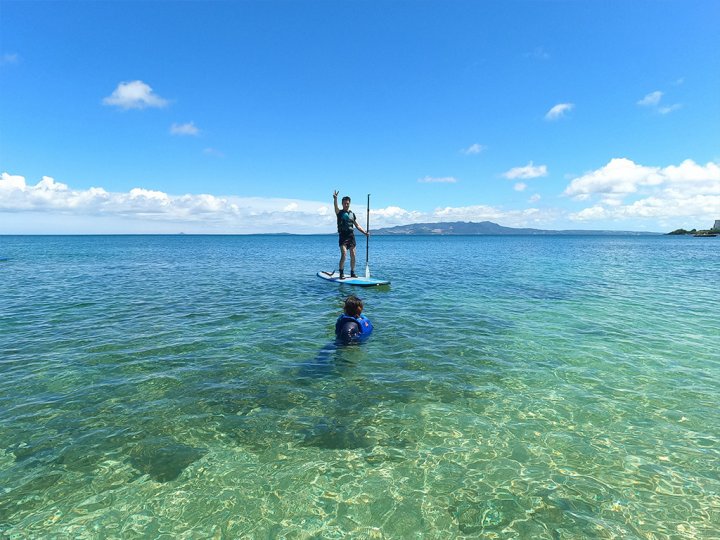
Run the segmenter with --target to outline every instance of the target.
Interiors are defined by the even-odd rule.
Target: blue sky
[[[0,0],[0,233],[255,233],[260,232],[333,233],[332,190],[353,196],[355,212],[364,215],[366,193],[372,193],[372,228],[416,222],[489,220],[508,226],[559,229],[667,230],[709,227],[720,215],[720,48],[717,35],[720,3],[713,0],[593,1],[532,0],[310,1],[64,1]]]

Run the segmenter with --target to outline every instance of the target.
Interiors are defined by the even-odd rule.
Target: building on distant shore
[[[720,220],[715,220],[714,225],[712,228],[713,232],[714,231],[720,232]]]

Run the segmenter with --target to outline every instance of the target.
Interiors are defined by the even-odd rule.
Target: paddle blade
[[[366,263],[365,270],[365,277],[366,279],[370,278],[370,272],[369,265],[370,264]]]

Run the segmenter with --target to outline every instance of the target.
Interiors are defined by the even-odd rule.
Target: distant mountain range
[[[547,230],[528,228],[519,228],[505,227],[489,221],[481,222],[455,222],[421,223],[398,226],[373,230],[372,235],[652,235],[661,233],[622,231],[596,230]]]

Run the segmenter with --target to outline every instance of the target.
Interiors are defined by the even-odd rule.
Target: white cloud
[[[290,231],[295,232],[333,232],[335,221],[334,214],[325,203],[290,199],[219,196],[204,194],[171,195],[161,191],[136,187],[127,192],[112,192],[96,187],[85,190],[76,190],[47,176],[34,185],[28,185],[24,177],[3,172],[0,176],[0,213],[38,213],[47,221],[52,216],[72,216],[76,218],[112,220],[120,224],[108,232],[136,231],[142,226],[141,232],[173,231],[194,232],[234,232],[249,233]],[[97,231],[89,225],[87,230]]]
[[[620,194],[607,194],[602,196],[601,201],[602,204],[607,206],[614,207],[622,206],[623,202],[624,196]]]
[[[522,182],[519,182],[514,185],[514,190],[517,191],[521,192],[526,190],[527,186],[527,184]]]
[[[573,214],[572,218],[577,221],[596,220],[601,220],[609,218],[605,208],[601,206],[594,206],[592,207],[586,208],[579,212]]]
[[[420,183],[456,183],[457,179],[453,177],[434,177],[426,176],[417,180]]]
[[[672,104],[674,105],[660,107],[657,109],[659,113],[663,115],[668,114],[682,108],[682,104]]]
[[[428,212],[423,212],[405,209],[395,206],[371,210],[371,223],[374,228],[389,227],[414,223],[428,223],[462,221],[493,221],[507,226],[524,227],[550,223],[557,219],[559,211],[551,209],[542,210],[535,208],[506,210],[488,205],[472,205],[463,207],[440,207]]]
[[[27,183],[23,176],[1,173],[0,178],[0,233],[124,233],[192,232],[203,233],[334,233],[336,224],[333,208],[327,202],[295,199],[225,196],[206,194],[175,195],[138,186],[126,192],[110,192],[101,187],[75,189],[46,175],[36,183]],[[504,208],[488,205],[446,206],[427,211],[391,206],[371,209],[372,229],[412,223],[452,221],[492,221],[512,227],[575,228],[571,221],[582,222],[584,228],[640,230],[672,230],[666,224],[674,224],[672,228],[709,226],[720,217],[720,163],[711,162],[703,165],[690,160],[664,167],[639,165],[626,158],[618,158],[569,182],[564,194],[576,205],[571,211],[554,208]],[[536,193],[529,200],[530,205],[541,199]],[[359,205],[355,210],[361,216],[366,209]]]
[[[166,193],[158,191],[139,188],[132,188],[129,193],[129,199],[135,201],[146,201],[154,203],[158,203],[162,205],[166,205],[170,203],[170,198]]]
[[[626,158],[615,158],[603,167],[572,180],[563,194],[580,201],[589,201],[596,197],[601,199],[591,206],[569,215],[571,219],[582,221],[604,219],[622,220],[635,219],[661,219],[686,218],[694,222],[711,224],[720,214],[720,165],[712,162],[700,165],[691,160],[685,160],[681,164],[662,167],[639,165]]]
[[[117,106],[124,109],[141,109],[149,107],[156,107],[160,108],[167,105],[168,101],[155,94],[150,86],[140,80],[128,82],[121,82],[110,96],[103,99],[104,105]]]
[[[644,106],[654,107],[659,104],[663,96],[663,92],[659,91],[655,91],[648,94],[636,103],[639,105]]]
[[[82,190],[76,190],[49,177],[44,177],[35,185],[27,184],[24,177],[3,173],[0,177],[0,214],[25,214],[46,222],[69,223],[78,223],[83,220],[86,225],[72,230],[53,227],[50,232],[156,232],[207,232],[245,233],[280,232],[309,233],[333,233],[337,224],[331,206],[322,202],[293,199],[223,196],[204,194],[171,195],[161,191],[137,187],[127,192],[110,192],[98,187]],[[464,207],[441,207],[429,212],[409,210],[394,205],[371,210],[371,224],[373,229],[396,225],[421,222],[494,220],[512,226],[526,226],[529,220],[541,220],[550,214],[533,209],[505,211],[491,206],[480,205]],[[360,215],[366,210],[359,206],[355,211]],[[105,228],[98,228],[100,223],[106,223]]]
[[[1,55],[0,56],[0,66],[7,65],[15,64],[19,63],[20,58],[18,54],[14,53],[6,53]]]
[[[77,192],[70,190],[66,184],[56,182],[53,178],[45,176],[34,186],[28,186],[24,177],[2,173],[0,177],[0,211],[56,210],[61,211],[73,211],[84,204],[90,198],[101,199],[104,191],[96,188],[83,192]]]
[[[550,121],[559,119],[563,117],[576,106],[571,103],[561,103],[552,107],[545,115],[545,119]]]
[[[424,216],[423,222],[466,221],[493,221],[506,226],[526,227],[533,223],[551,222],[556,216],[556,212],[552,210],[542,210],[535,208],[512,210],[507,210],[487,205],[474,205],[465,207],[452,207],[438,208]]]
[[[203,154],[214,157],[218,157],[220,158],[225,157],[224,153],[216,149],[208,147],[203,150]]]
[[[648,107],[654,110],[661,115],[665,115],[675,111],[681,108],[682,104],[664,105],[660,105],[662,99],[665,93],[661,91],[655,91],[648,94],[638,101],[637,104],[644,107]]]
[[[483,145],[475,143],[470,146],[462,151],[464,154],[469,155],[475,155],[479,154],[485,150],[487,148]]]
[[[24,190],[26,185],[24,176],[15,175],[11,175],[4,172],[0,177],[0,193],[3,190],[7,191],[16,190]]]
[[[182,124],[173,123],[170,128],[170,133],[174,135],[187,136],[195,136],[199,134],[200,130],[195,126],[194,122],[190,122]]]
[[[534,203],[542,199],[541,195],[540,195],[536,193],[531,196],[529,200],[530,202]]]
[[[588,173],[571,181],[563,194],[573,197],[581,197],[597,193],[611,193],[624,194],[635,193],[640,185],[658,184],[662,181],[657,174],[657,168],[639,166],[627,158],[615,158],[602,168]]]
[[[524,55],[528,58],[533,58],[539,60],[550,60],[550,54],[542,47],[537,47],[531,52]]]
[[[534,166],[532,160],[529,164],[523,167],[518,167],[511,169],[503,174],[502,176],[508,179],[529,179],[547,176],[548,173],[546,165]]]
[[[718,192],[720,179],[720,165],[717,163],[710,162],[704,166],[697,164],[692,160],[685,160],[678,166],[671,165],[662,169],[662,174],[667,178],[669,182],[676,184],[703,184],[709,181],[713,183],[714,192]]]
[[[371,214],[373,218],[373,223],[376,223],[375,227],[386,226],[389,224],[396,225],[417,222],[424,218],[424,214],[416,211],[409,211],[396,206],[391,206],[384,208],[372,209]],[[386,224],[384,225],[377,225],[377,223]]]

